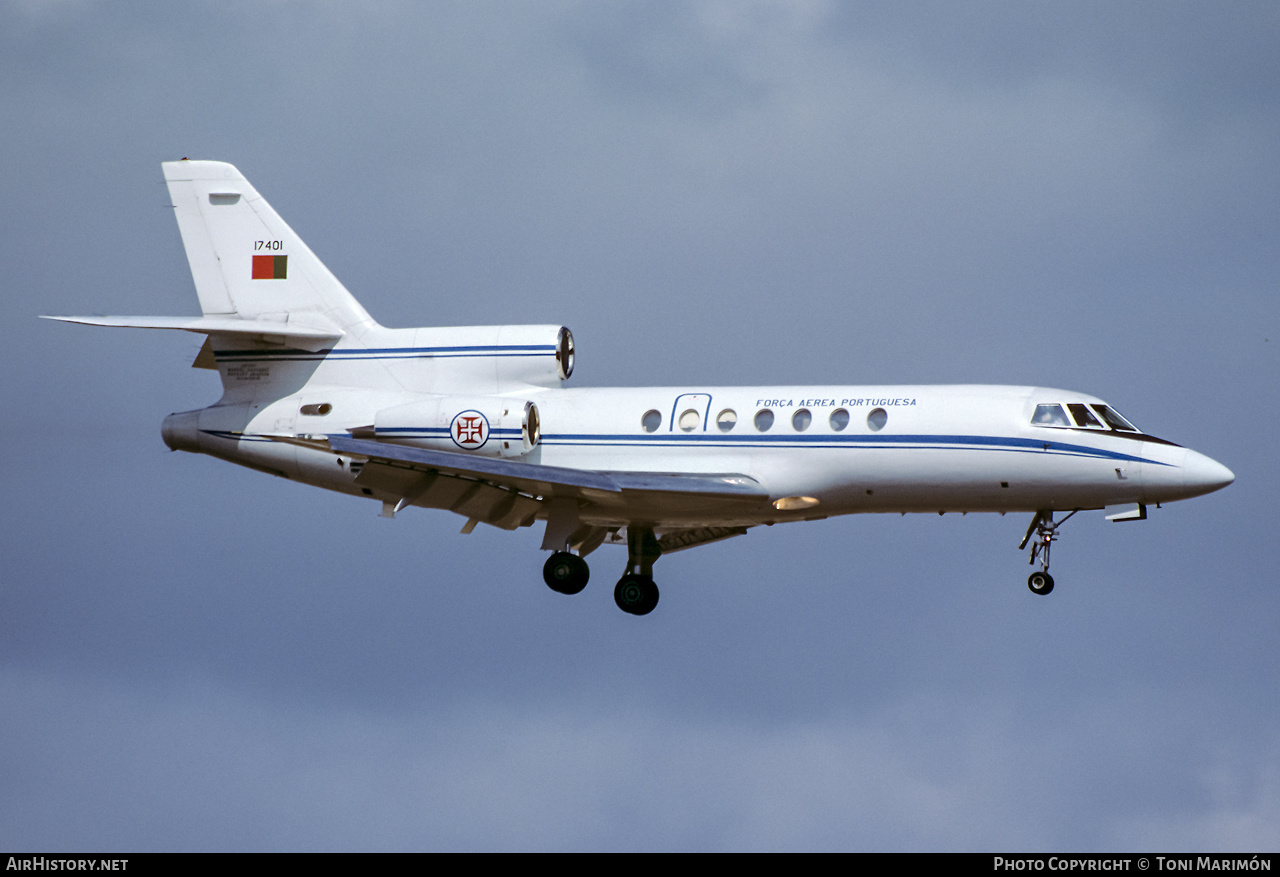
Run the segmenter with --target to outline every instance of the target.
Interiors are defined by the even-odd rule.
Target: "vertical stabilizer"
[[[207,316],[232,316],[247,320],[263,320],[322,330],[338,329],[339,336],[361,324],[373,324],[371,317],[233,165],[221,162],[184,160],[162,164],[203,314]]]

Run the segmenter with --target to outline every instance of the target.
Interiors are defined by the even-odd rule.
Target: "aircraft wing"
[[[622,525],[638,520],[673,528],[699,526],[703,515],[721,520],[727,508],[756,509],[767,504],[769,496],[765,487],[748,475],[733,473],[683,473],[600,471],[551,466],[330,435],[326,438],[332,451],[366,458],[356,483],[400,497],[395,510],[411,505],[442,508],[506,529],[531,525],[537,517],[546,517],[553,500],[576,500],[582,522],[598,526]]]

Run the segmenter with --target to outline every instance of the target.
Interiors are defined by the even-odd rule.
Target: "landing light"
[[[792,496],[778,499],[772,503],[775,509],[783,511],[796,510],[810,508],[818,505],[820,501],[816,498],[807,496]]]

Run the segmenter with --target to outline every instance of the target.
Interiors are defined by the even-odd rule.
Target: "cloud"
[[[45,674],[7,671],[0,685],[10,712],[37,720],[5,731],[4,841],[12,848],[139,850],[257,849],[550,850],[792,850],[993,849],[1060,850],[1077,846],[1106,850],[1249,851],[1273,848],[1277,837],[1277,739],[1271,735],[1260,764],[1241,751],[1234,759],[1186,751],[1172,734],[1140,735],[1172,715],[1163,703],[1135,723],[1135,713],[1108,702],[1077,710],[1069,723],[1047,726],[1006,701],[961,705],[941,695],[908,697],[864,716],[834,714],[822,720],[752,723],[701,720],[640,704],[627,708],[577,701],[522,707],[485,699],[431,704],[391,713],[270,702],[211,685],[187,684],[156,691],[104,679],[92,686]],[[1172,763],[1187,758],[1166,776],[1152,775],[1151,747],[1173,743]],[[1190,794],[1155,805],[1134,783],[1188,789]]]

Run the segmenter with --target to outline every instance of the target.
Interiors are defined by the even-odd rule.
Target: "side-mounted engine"
[[[353,431],[357,436],[438,450],[463,451],[485,456],[516,457],[529,453],[540,441],[539,411],[535,403],[517,398],[449,395],[429,397],[378,411],[371,429]]]

